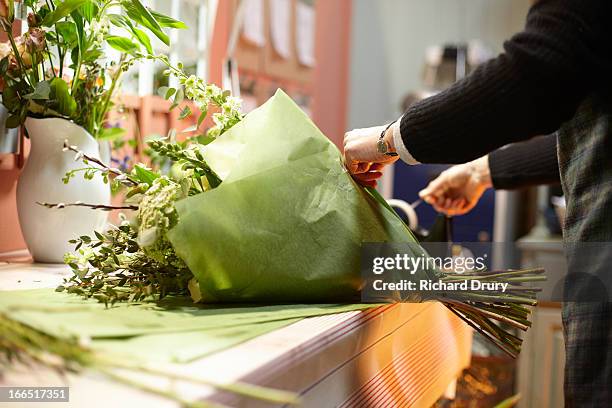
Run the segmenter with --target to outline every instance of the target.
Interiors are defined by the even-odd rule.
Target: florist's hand
[[[382,175],[382,171],[385,166],[396,161],[399,157],[389,156],[378,152],[377,147],[381,132],[385,131],[385,126],[380,126],[361,129],[356,129],[346,133],[344,139],[344,151],[345,165],[356,181],[365,186],[376,187],[377,181]],[[391,151],[395,151],[391,129],[389,129],[384,138]]]
[[[488,161],[488,156],[484,156],[471,162],[451,167],[443,172],[424,189],[418,195],[426,202],[432,205],[436,211],[444,213],[450,216],[466,214],[475,206],[486,189],[492,187],[490,172]]]

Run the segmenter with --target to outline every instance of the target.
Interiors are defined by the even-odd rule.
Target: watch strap
[[[379,151],[382,153],[388,156],[394,157],[399,155],[398,154],[398,153],[389,151],[389,147],[388,142],[384,141],[384,137],[386,133],[391,127],[396,122],[390,122],[386,127],[381,133],[379,138],[379,142],[381,141],[385,143],[385,151]]]

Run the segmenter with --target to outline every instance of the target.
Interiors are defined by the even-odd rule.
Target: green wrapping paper
[[[348,305],[321,304],[315,305],[238,305],[234,306],[196,305],[188,298],[170,297],[158,302],[121,303],[108,307],[92,299],[87,300],[67,293],[58,293],[51,289],[0,291],[0,314],[58,339],[83,339],[95,351],[115,356],[126,357],[128,361],[185,363],[231,347],[258,336],[283,327],[308,317],[361,310],[377,306],[360,304]]]
[[[362,242],[417,242],[412,234],[394,212],[355,183],[344,167],[340,152],[285,93],[278,91],[275,96],[216,141],[207,146],[206,159],[224,182],[214,190],[179,201],[176,205],[181,221],[167,234],[175,250],[185,262],[198,280],[203,302],[336,302],[357,300],[362,283],[360,276],[360,255]]]

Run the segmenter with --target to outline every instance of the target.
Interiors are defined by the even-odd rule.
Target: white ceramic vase
[[[80,172],[65,185],[62,180],[66,173],[73,169],[85,167],[81,161],[75,161],[75,152],[63,151],[64,140],[90,156],[100,157],[100,147],[96,140],[83,128],[65,119],[53,118],[38,119],[29,117],[25,123],[31,142],[30,154],[17,184],[17,205],[21,229],[28,248],[34,260],[43,263],[61,263],[65,253],[73,251],[74,246],[67,241],[83,235],[92,235],[94,230],[104,229],[108,213],[80,207],[68,207],[61,209],[51,209],[41,206],[36,202],[59,203],[71,203],[78,202],[109,205],[111,199],[110,186],[104,183],[102,177],[98,174],[91,180],[85,180]]]

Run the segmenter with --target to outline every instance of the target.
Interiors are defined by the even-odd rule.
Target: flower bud
[[[17,50],[25,67],[28,68],[32,66],[32,57],[31,53],[27,50],[27,44],[28,39],[24,38],[24,36],[20,36],[15,38],[15,42]]]
[[[0,0],[0,18],[5,18],[9,17],[9,0]]]
[[[35,14],[30,12],[28,15],[27,20],[28,25],[30,28],[39,27],[42,21],[42,18],[39,16]]]
[[[44,51],[45,46],[45,32],[40,28],[35,27],[30,29],[26,35],[26,45],[28,50],[32,53],[36,53]]]

